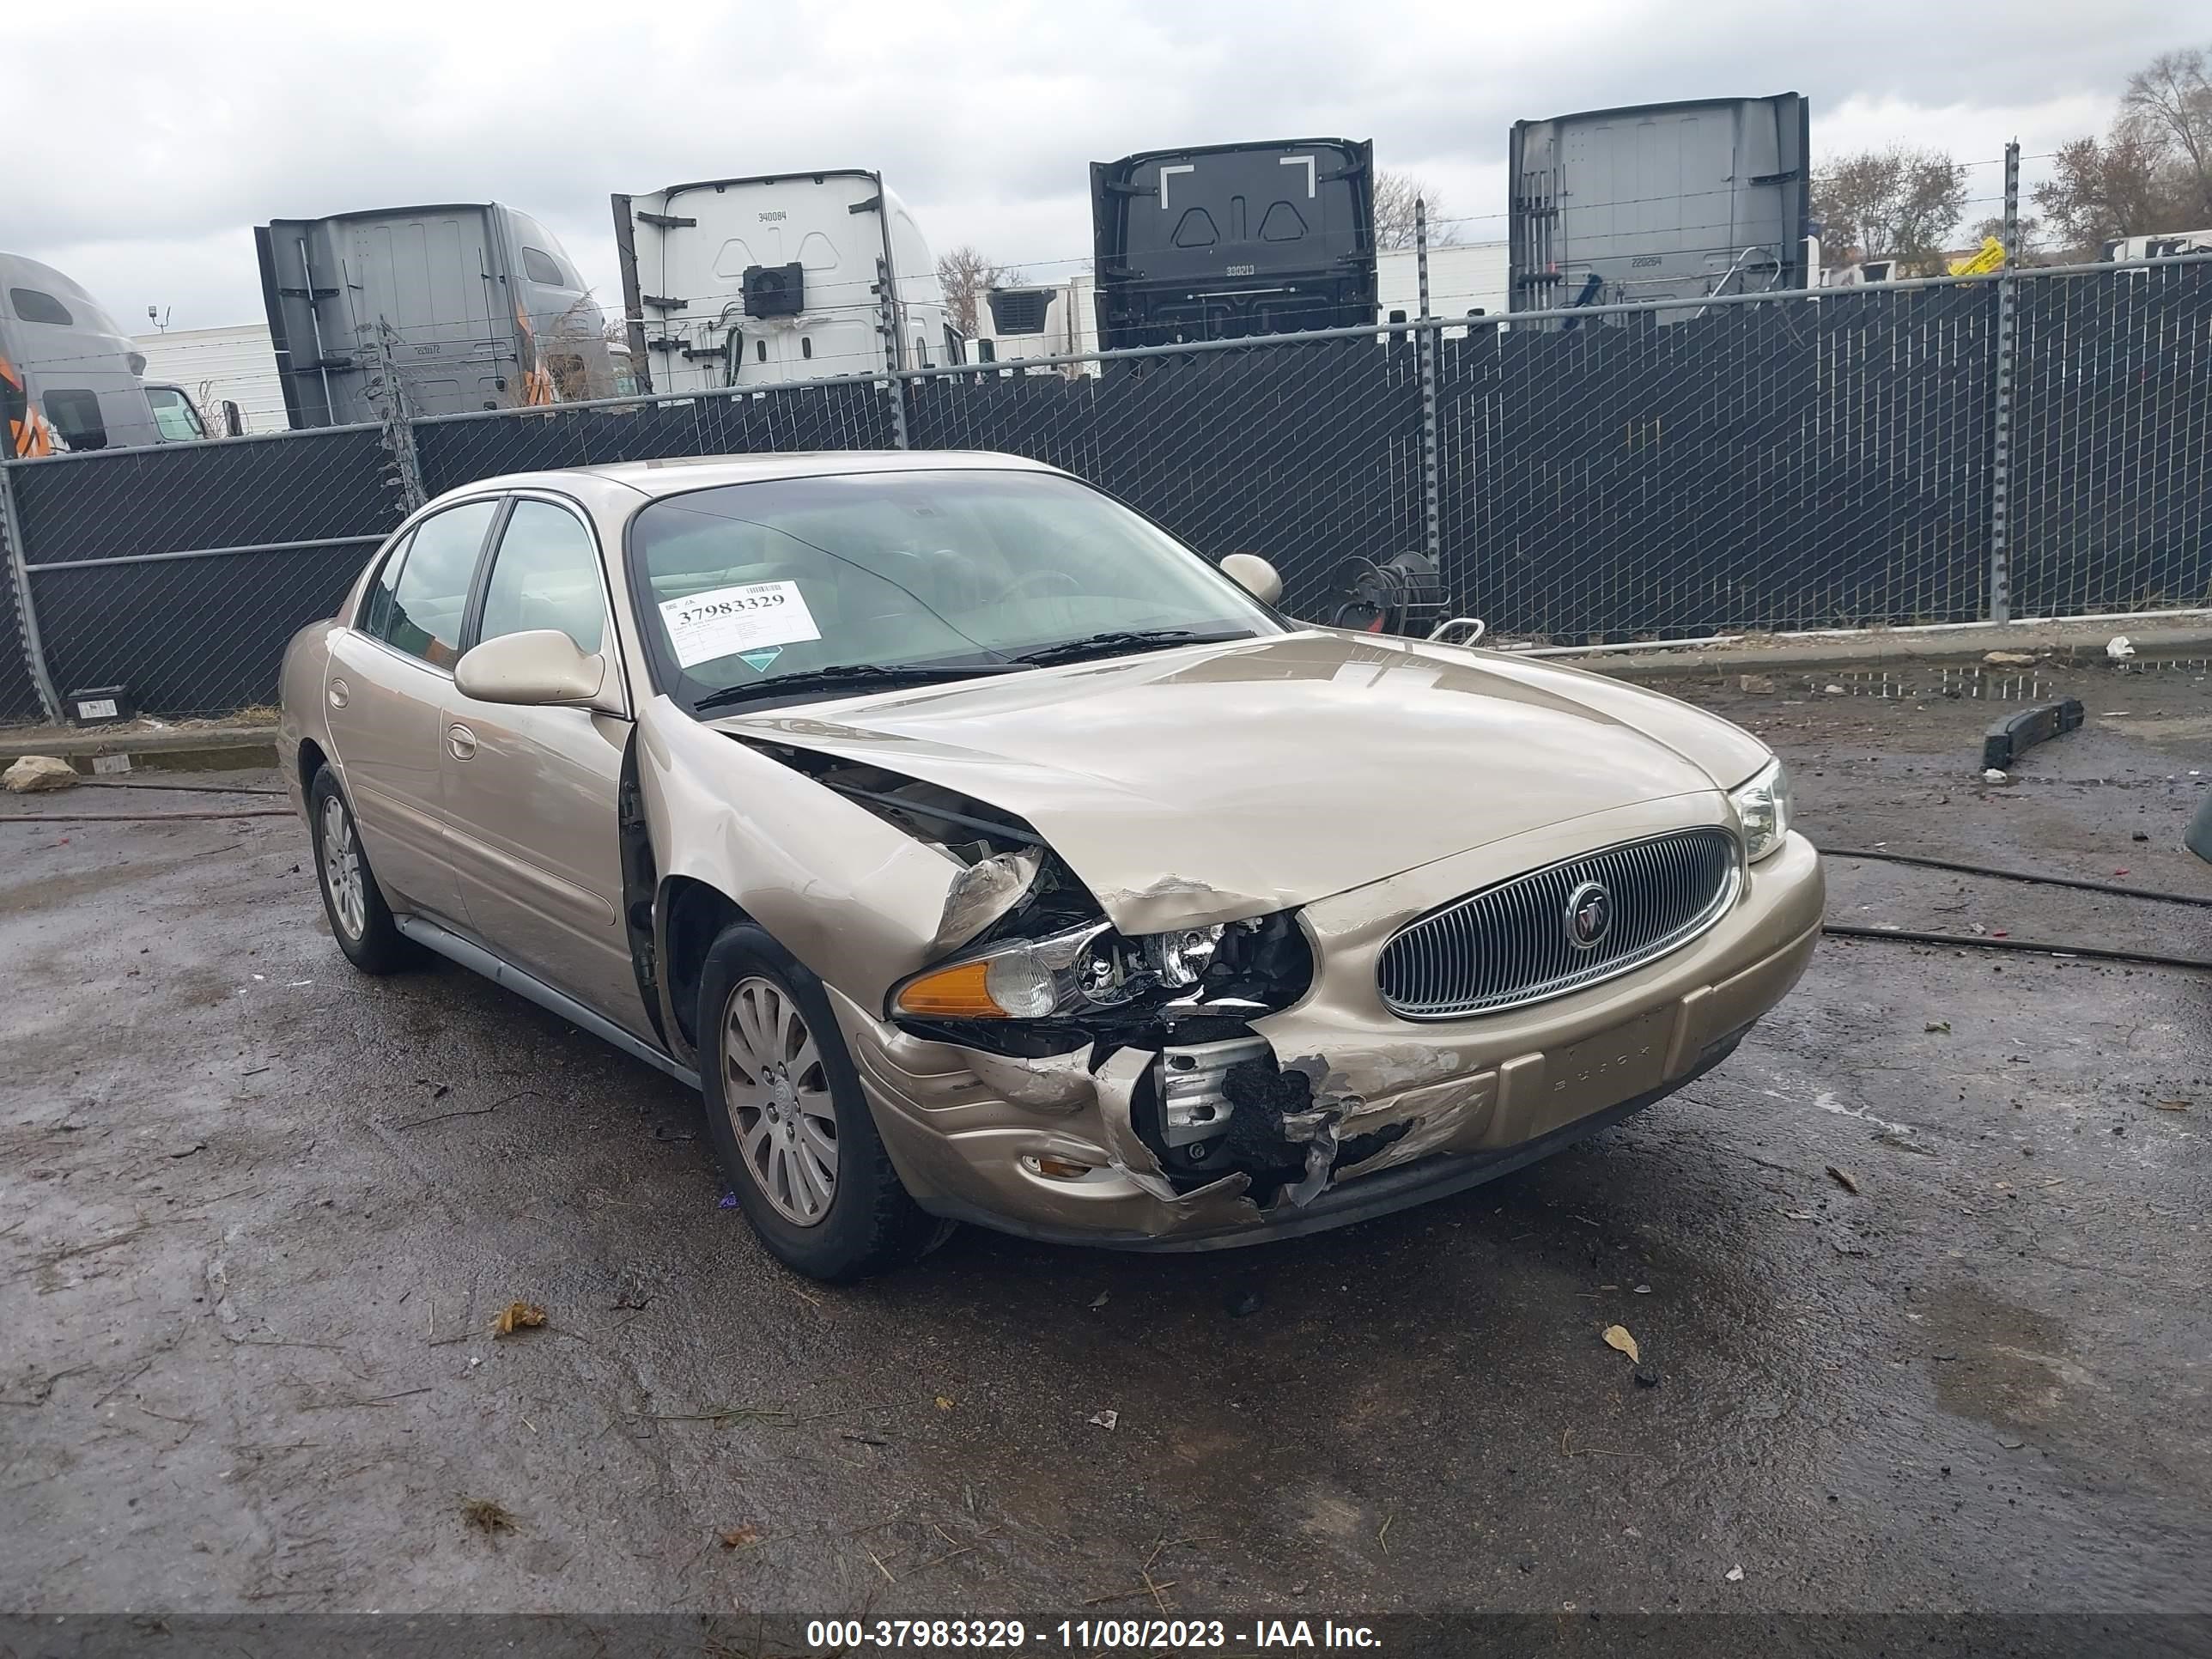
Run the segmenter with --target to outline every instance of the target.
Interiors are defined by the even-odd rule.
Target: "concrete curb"
[[[162,729],[21,729],[0,733],[0,765],[26,755],[47,755],[68,760],[79,772],[92,773],[95,758],[127,756],[130,769],[205,770],[275,766],[276,763],[276,731],[270,725],[231,726],[214,724]]]
[[[1706,677],[1717,678],[1737,673],[1877,668],[1903,665],[1977,664],[1990,650],[2033,654],[2054,665],[2088,665],[2106,662],[2106,644],[2115,635],[2126,635],[2139,658],[2212,656],[2212,618],[2161,624],[2043,623],[1920,633],[1881,629],[1847,635],[1751,639],[1723,645],[1678,647],[1655,644],[1646,648],[1552,654],[1538,659],[1636,680]]]

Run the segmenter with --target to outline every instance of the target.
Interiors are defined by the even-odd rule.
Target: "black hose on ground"
[[[1823,924],[1824,934],[1856,939],[1920,944],[2039,954],[2212,972],[2212,960],[2085,945],[2039,942],[1987,936],[1880,928],[1843,924]]]
[[[77,787],[131,789],[184,793],[220,793],[281,797],[288,793],[283,788],[246,786],[202,785],[95,777],[80,779]]]
[[[210,811],[183,811],[170,813],[121,814],[72,812],[0,814],[0,823],[155,823],[297,817],[289,807]]]
[[[2212,908],[2212,896],[2180,894],[2073,878],[2000,869],[1923,856],[1872,850],[1821,848],[1823,857],[1880,861],[2141,899]]]

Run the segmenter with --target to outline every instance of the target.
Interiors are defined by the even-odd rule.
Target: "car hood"
[[[1767,750],[1740,728],[1674,701],[1601,677],[1494,653],[1328,630],[1310,630],[737,715],[711,722],[727,732],[862,762],[951,788],[1028,820],[1090,887],[1115,924],[1128,933],[1239,918],[1304,904],[1510,836],[1613,807],[1733,787],[1763,765]]]

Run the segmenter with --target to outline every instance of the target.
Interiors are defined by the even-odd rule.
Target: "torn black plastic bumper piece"
[[[1991,726],[1985,735],[1982,762],[1984,769],[2010,770],[2016,758],[2034,745],[2081,726],[2084,718],[2083,707],[2078,699],[2069,697],[2024,708]]]

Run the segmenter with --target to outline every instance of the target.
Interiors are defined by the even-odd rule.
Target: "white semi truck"
[[[645,392],[678,392],[769,385],[831,376],[936,366],[964,362],[966,342],[951,321],[929,247],[913,215],[872,170],[833,170],[704,181],[611,198],[632,362]]]

